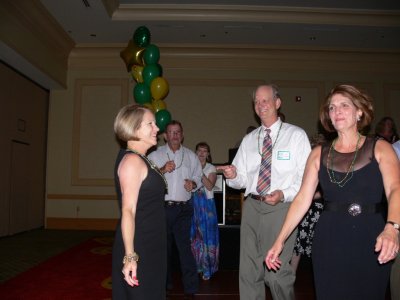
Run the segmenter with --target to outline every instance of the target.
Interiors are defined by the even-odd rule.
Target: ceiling
[[[155,44],[187,44],[212,46],[227,45],[238,47],[300,47],[354,49],[368,49],[368,51],[379,51],[400,52],[400,2],[396,0],[337,0],[333,1],[319,0],[195,0],[188,1],[152,0],[40,0],[42,3],[77,44],[126,43],[132,36],[136,28],[143,25],[151,31],[151,42]]]
[[[355,51],[360,52],[389,53],[400,54],[400,0],[394,0],[218,0],[58,0],[35,0],[32,5],[36,6],[36,1],[42,4],[71,38],[76,45],[100,47],[104,45],[124,48],[139,26],[145,26],[151,31],[151,43],[161,47],[193,47],[267,49]],[[0,59],[47,89],[62,88],[63,83],[54,79],[37,65],[32,64],[32,56],[29,60],[11,46],[0,39]],[[2,2],[7,7],[17,7],[17,13],[30,14],[19,10],[19,5],[25,2],[9,0]],[[40,26],[50,26],[42,22]],[[47,17],[43,22],[49,22]]]

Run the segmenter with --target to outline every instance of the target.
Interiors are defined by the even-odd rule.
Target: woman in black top
[[[158,169],[145,155],[148,149],[156,144],[158,128],[153,113],[145,107],[137,105],[128,105],[121,109],[115,120],[114,129],[118,138],[127,143],[127,148],[120,151],[116,161],[115,170],[115,182],[121,214],[121,218],[117,225],[112,258],[112,289],[113,299],[131,299],[156,300],[165,299],[166,265],[166,222],[164,208],[164,196],[167,186],[164,176]]]

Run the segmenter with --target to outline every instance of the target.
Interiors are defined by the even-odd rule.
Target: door
[[[9,233],[10,235],[24,231],[29,230],[29,177],[29,144],[12,140],[11,153],[10,184],[10,195],[9,199],[10,203],[9,207],[10,213]]]

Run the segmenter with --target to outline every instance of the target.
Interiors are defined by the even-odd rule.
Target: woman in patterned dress
[[[215,167],[211,163],[210,147],[207,143],[201,142],[196,145],[196,153],[201,163],[203,170],[202,181],[203,187],[194,192],[192,197],[193,199],[194,213],[192,221],[191,234],[191,243],[192,251],[196,261],[198,273],[202,275],[203,280],[208,280],[218,270],[219,256],[219,236],[217,216],[213,190],[217,179]]]
[[[319,186],[314,196],[313,201],[307,213],[299,225],[293,255],[291,260],[291,264],[295,271],[296,271],[300,261],[301,255],[305,255],[309,258],[311,258],[312,246],[312,242],[314,234],[314,230],[317,223],[320,215],[323,209],[323,200],[321,192]],[[316,134],[310,138],[310,143],[312,148],[321,145],[325,142],[325,137],[321,134]]]

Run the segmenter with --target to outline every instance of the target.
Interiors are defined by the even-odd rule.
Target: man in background
[[[166,127],[164,135],[166,144],[157,148],[157,150],[151,153],[149,157],[160,169],[167,181],[168,185],[168,193],[165,197],[165,208],[167,220],[167,252],[168,258],[166,292],[173,289],[172,274],[172,248],[174,240],[178,249],[185,297],[184,299],[191,299],[198,290],[198,279],[197,268],[195,260],[191,250],[190,234],[191,222],[193,214],[193,205],[191,201],[191,192],[201,187],[202,168],[199,160],[195,153],[182,145],[183,137],[183,129],[182,125],[179,121],[173,120]]]

